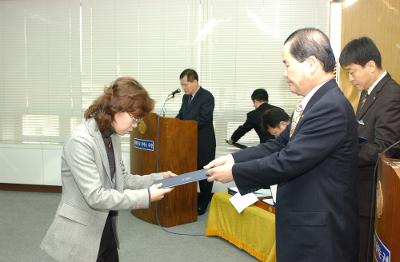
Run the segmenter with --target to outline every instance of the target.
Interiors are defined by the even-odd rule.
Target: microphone
[[[169,94],[169,96],[174,97],[175,95],[176,94],[181,92],[181,89],[179,88],[175,90]]]
[[[166,111],[165,107],[167,102],[168,101],[176,96],[174,95],[181,92],[181,90],[182,89],[178,88],[177,89],[170,93],[165,100],[161,109],[160,116],[161,114],[164,118],[165,116]]]

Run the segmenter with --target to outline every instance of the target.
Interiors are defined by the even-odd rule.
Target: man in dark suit
[[[358,135],[366,139],[366,142],[359,144],[359,174],[358,189],[359,205],[360,227],[360,262],[372,261],[373,231],[374,211],[372,207],[375,202],[372,198],[372,193],[373,184],[377,182],[374,179],[374,167],[378,158],[378,154],[392,144],[400,139],[400,87],[382,67],[381,62],[381,56],[379,50],[370,38],[366,37],[362,37],[351,41],[343,48],[339,60],[342,67],[347,71],[349,79],[354,87],[361,91],[360,101],[358,105],[356,116],[358,123]]]
[[[262,127],[262,115],[265,111],[275,107],[268,103],[268,92],[264,89],[257,89],[252,92],[251,99],[255,108],[255,109],[247,113],[247,117],[245,123],[237,128],[233,133],[228,143],[232,144],[236,142],[244,135],[248,132],[254,129],[259,137],[261,143],[274,138],[274,136],[270,134],[267,130]]]
[[[177,118],[184,120],[193,120],[197,121],[198,129],[198,148],[197,157],[198,169],[202,169],[202,167],[215,158],[216,141],[213,123],[214,99],[213,95],[207,90],[201,87],[198,82],[199,80],[197,72],[192,69],[185,69],[180,75],[180,84],[185,93],[182,99],[182,104],[178,114]],[[211,198],[213,182],[209,182],[206,180],[201,180],[199,184],[200,191],[198,199],[198,214],[201,215],[205,213]]]
[[[356,192],[357,170],[357,144],[356,121],[352,107],[339,88],[334,78],[335,58],[327,36],[318,29],[304,28],[294,32],[286,39],[283,49],[284,75],[292,92],[304,97],[293,114],[289,125],[281,135],[260,145],[242,150],[216,159],[207,165],[210,181],[228,182],[233,179],[242,195],[278,183],[276,209],[276,256],[278,262],[309,261],[355,262],[358,257],[358,229]]]

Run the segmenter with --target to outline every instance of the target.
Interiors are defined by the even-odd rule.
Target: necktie
[[[114,182],[115,169],[116,169],[114,152],[112,143],[112,139],[111,136],[103,136],[103,140],[105,144],[106,149],[107,157],[109,161],[109,164],[111,176],[111,180]]]
[[[193,96],[191,95],[189,95],[188,102],[189,106],[190,105],[193,99]]]
[[[294,114],[293,112],[293,117],[290,130],[290,137],[292,136],[295,130],[297,124],[300,120],[303,112],[303,108],[301,104],[299,103],[296,108]]]
[[[359,104],[358,108],[361,109],[364,105],[366,101],[368,96],[368,92],[365,90],[361,92]]]

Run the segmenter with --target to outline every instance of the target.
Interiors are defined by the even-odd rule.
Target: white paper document
[[[272,196],[272,198],[275,204],[277,201],[277,186],[278,186],[276,183],[275,185],[271,185],[270,188]]]
[[[247,207],[251,205],[257,201],[259,199],[252,193],[251,193],[241,196],[240,193],[237,193],[229,199],[230,201],[238,212],[239,213],[240,213]]]
[[[274,202],[272,198],[267,198],[265,199],[261,200],[269,205],[274,206]]]
[[[257,197],[261,198],[270,197],[272,196],[271,189],[267,188],[269,189],[260,189],[254,192],[253,192]],[[231,194],[239,192],[238,188],[236,187],[229,187],[228,190],[228,192],[231,192]]]
[[[233,187],[229,187],[228,189],[234,192],[239,192],[238,188],[235,186]]]
[[[254,192],[254,193],[257,197],[261,198],[270,197],[272,196],[271,190],[269,189],[260,189]]]

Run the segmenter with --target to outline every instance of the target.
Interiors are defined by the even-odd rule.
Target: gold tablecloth
[[[276,262],[275,237],[275,214],[254,205],[247,207],[240,215],[235,209],[228,199],[232,196],[224,192],[215,192],[211,202],[206,229],[206,236],[218,236],[230,242],[239,248],[244,250],[258,259],[258,260],[268,262]]]

